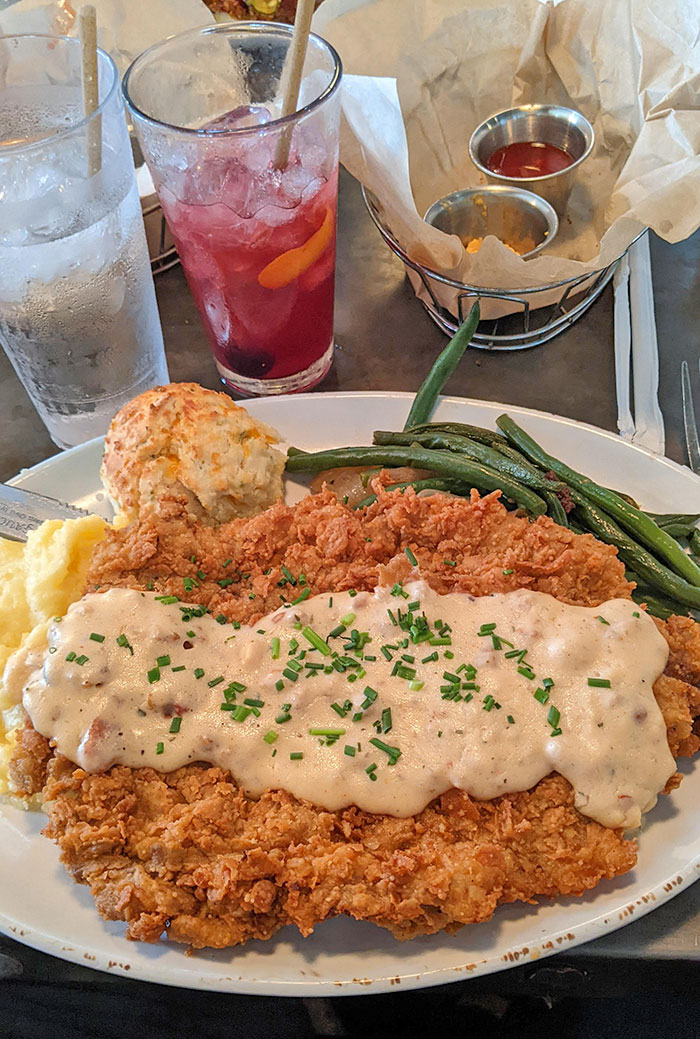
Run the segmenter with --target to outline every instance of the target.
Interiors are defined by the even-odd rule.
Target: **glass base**
[[[277,379],[251,379],[235,373],[216,359],[216,365],[222,380],[227,387],[248,397],[255,397],[293,393],[310,389],[319,383],[331,368],[335,345],[332,340],[329,347],[319,360],[300,373]]]

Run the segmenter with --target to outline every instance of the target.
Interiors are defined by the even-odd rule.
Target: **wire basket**
[[[154,276],[171,268],[180,262],[171,234],[159,203],[155,194],[141,199],[142,210],[152,272]]]
[[[610,282],[620,261],[619,257],[603,269],[558,282],[526,289],[498,290],[469,285],[449,278],[421,265],[410,259],[381,217],[377,198],[362,186],[363,197],[371,218],[384,240],[405,265],[420,280],[427,296],[421,303],[438,326],[447,334],[454,334],[476,300],[500,301],[517,311],[504,317],[481,321],[471,343],[472,347],[490,350],[524,350],[540,345],[556,336],[577,321],[595,301]],[[441,304],[438,298],[438,290],[441,285],[458,290],[458,314],[454,315]],[[562,290],[551,303],[552,291]]]

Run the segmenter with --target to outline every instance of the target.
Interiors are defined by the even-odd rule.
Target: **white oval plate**
[[[700,774],[688,762],[684,783],[647,816],[641,837],[638,867],[626,876],[603,884],[581,899],[564,898],[534,906],[514,905],[498,909],[492,922],[464,928],[454,938],[442,934],[401,943],[373,925],[340,918],[323,924],[306,940],[289,927],[268,942],[252,942],[241,949],[201,951],[187,957],[184,948],[164,943],[153,947],[125,941],[123,924],[107,924],[98,917],[88,890],[73,884],[60,866],[56,847],[40,835],[43,817],[4,806],[0,810],[0,929],[25,944],[77,963],[154,982],[192,988],[266,995],[346,995],[425,987],[500,970],[588,941],[638,918],[683,890],[700,876]],[[700,512],[700,480],[686,468],[637,448],[602,430],[548,414],[496,403],[444,398],[435,417],[494,427],[495,418],[506,409],[547,449],[600,482],[630,493],[650,510]],[[334,393],[250,401],[245,405],[252,414],[274,425],[288,442],[307,449],[370,442],[374,428],[401,429],[413,395],[398,393]],[[100,439],[50,459],[19,475],[15,484],[110,514],[99,484]],[[287,499],[294,502],[303,492],[303,483],[289,483]]]

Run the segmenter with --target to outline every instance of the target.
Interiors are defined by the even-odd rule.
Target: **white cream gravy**
[[[210,615],[188,617],[185,603],[164,604],[152,594],[123,588],[85,596],[48,629],[48,649],[18,652],[8,666],[6,682],[22,699],[34,726],[63,754],[91,773],[119,764],[169,771],[198,760],[228,768],[251,796],[279,787],[332,811],[353,804],[370,812],[406,816],[418,813],[435,797],[454,786],[481,800],[530,788],[553,770],[573,784],[577,809],[606,826],[635,828],[675,769],[664,722],[651,688],[667,662],[668,646],[651,619],[630,600],[612,600],[592,609],[566,605],[545,594],[524,590],[478,598],[460,593],[439,595],[418,578],[399,588],[316,596],[268,615],[251,628],[219,623]],[[428,620],[430,639],[395,624],[389,613]],[[323,639],[321,651],[309,641],[307,627]],[[336,737],[309,733],[311,729],[341,730]],[[347,648],[354,629],[356,647]],[[344,632],[330,635],[344,621]]]

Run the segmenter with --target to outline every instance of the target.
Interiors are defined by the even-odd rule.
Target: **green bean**
[[[461,454],[487,465],[538,491],[552,490],[561,485],[548,480],[541,472],[533,467],[525,460],[516,463],[492,448],[465,437],[445,432],[437,431],[417,432],[413,429],[407,432],[399,433],[387,431],[375,431],[373,435],[374,443],[380,445],[400,445],[409,446],[415,442],[426,448],[446,450]]]
[[[451,433],[460,436],[464,436],[483,444],[499,449],[503,447],[512,450],[507,439],[500,433],[480,427],[460,422],[439,422],[423,423],[410,427],[413,432],[428,432],[435,431]]]
[[[467,318],[444,349],[437,358],[415,396],[404,429],[426,422],[430,418],[438,397],[446,383],[456,368],[475,332],[480,319],[480,308],[477,300],[473,305]]]
[[[447,451],[433,451],[419,447],[351,447],[288,457],[286,471],[317,471],[342,466],[368,466],[379,465],[393,467],[406,465],[427,470],[458,479],[481,490],[500,490],[533,516],[543,515],[546,510],[545,502],[532,491],[489,466]]]
[[[667,523],[662,526],[662,529],[668,534],[676,540],[683,539],[688,540],[690,536],[691,532],[694,528],[688,524],[678,523]]]
[[[634,508],[639,509],[638,502],[634,498],[627,494],[618,490],[611,488],[603,488],[610,493],[616,495],[621,498],[628,504]]]
[[[632,594],[633,600],[640,605],[645,605],[647,613],[660,619],[666,621],[673,615],[689,616],[688,609],[663,598],[659,598],[652,594],[648,594],[635,590]]]
[[[548,513],[553,520],[561,526],[568,527],[569,525],[566,512],[557,494],[552,490],[548,490],[543,491],[543,496],[548,507]]]
[[[618,521],[628,531],[667,562],[680,575],[696,588],[700,587],[700,569],[679,546],[676,541],[644,513],[628,504],[616,494],[607,490],[548,454],[506,414],[497,418],[497,424],[511,442],[524,452],[530,460],[546,470],[552,470],[571,488],[583,493]]]
[[[413,487],[416,492],[427,489],[442,491],[461,496],[469,496],[469,487],[457,480],[444,479],[437,477],[427,477],[420,480],[401,482],[385,486],[387,491],[404,490],[408,487]],[[375,503],[378,495],[372,494],[355,505],[354,509],[363,508]]]
[[[611,517],[592,503],[582,494],[576,491],[572,491],[577,513],[591,532],[600,540],[617,547],[620,559],[632,570],[639,575],[645,583],[672,599],[696,609],[700,609],[700,589],[686,581],[657,560],[617,525]]]
[[[658,524],[665,527],[668,524],[683,523],[693,527],[700,518],[700,514],[687,514],[671,513],[663,514],[649,512],[645,513]]]
[[[691,554],[696,555],[694,554],[700,555],[700,530],[694,529],[690,532],[689,538],[689,542]]]
[[[650,588],[639,575],[631,571],[626,571],[625,576],[628,581],[633,581],[637,586],[631,594],[635,602],[650,604],[650,602],[664,611],[665,616],[656,609],[647,611],[666,620],[671,614],[687,616],[691,613],[688,607],[663,595],[654,589]]]

